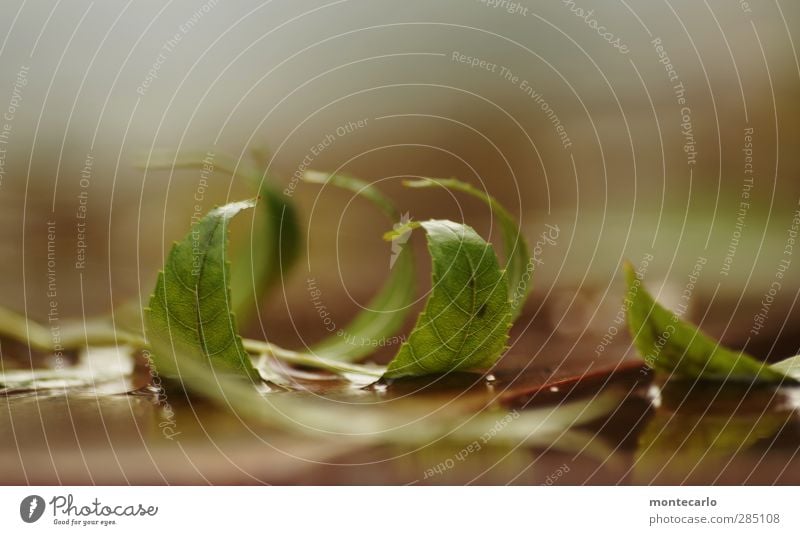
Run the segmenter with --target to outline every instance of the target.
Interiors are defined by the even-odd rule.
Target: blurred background
[[[146,171],[138,167],[153,151],[200,150],[246,158],[251,147],[269,147],[268,171],[298,205],[306,232],[305,260],[263,308],[262,331],[282,343],[311,342],[326,332],[307,296],[307,278],[314,278],[342,323],[364,304],[389,273],[390,246],[379,237],[391,224],[378,218],[373,207],[349,194],[291,180],[305,168],[346,171],[383,186],[410,217],[463,219],[497,243],[497,231],[485,206],[443,191],[405,191],[399,180],[411,176],[457,177],[487,190],[521,218],[525,235],[540,246],[530,315],[537,326],[569,336],[588,331],[593,349],[619,306],[621,261],[653,255],[646,278],[673,305],[690,283],[694,317],[733,344],[749,342],[768,354],[779,337],[783,354],[800,344],[787,325],[800,287],[800,259],[792,259],[792,229],[800,195],[800,71],[796,46],[800,4],[787,1],[594,1],[514,2],[491,0],[416,1],[82,1],[6,0],[0,7],[0,144],[1,286],[2,304],[44,321],[52,308],[50,290],[57,289],[57,313],[63,318],[104,314],[130,300],[148,296],[169,245],[187,232],[198,192],[202,209],[254,194],[249,183],[217,173],[206,185],[197,171]],[[770,299],[763,330],[752,337],[749,331],[766,295]],[[246,245],[250,221],[242,218],[233,239]],[[423,262],[419,280],[428,278]]]

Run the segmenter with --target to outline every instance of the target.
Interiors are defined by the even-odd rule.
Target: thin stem
[[[137,347],[146,347],[145,341],[139,336],[121,329],[115,329],[106,319],[90,319],[83,322],[69,322],[49,328],[8,309],[0,307],[0,336],[5,336],[19,340],[26,343],[33,349],[44,352],[54,351],[58,345],[63,350],[77,349],[82,347],[121,344],[131,345]]]
[[[115,329],[106,319],[91,319],[84,322],[70,322],[60,326],[56,332],[13,311],[0,307],[0,336],[5,336],[22,341],[37,351],[48,352],[56,350],[56,340],[60,349],[69,350],[92,346],[129,345],[137,349],[147,349],[147,342],[140,335],[121,329]],[[360,365],[337,361],[314,355],[288,350],[267,342],[251,339],[243,339],[245,349],[250,353],[267,355],[290,364],[306,366],[339,374],[351,373],[377,377],[382,376],[385,371],[385,367]]]

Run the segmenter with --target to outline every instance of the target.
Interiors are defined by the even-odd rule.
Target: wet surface
[[[800,389],[747,388],[700,383],[661,383],[636,358],[623,335],[599,358],[588,350],[581,357],[573,336],[554,337],[533,331],[517,341],[500,366],[488,377],[466,374],[400,381],[367,387],[305,370],[293,372],[282,386],[264,387],[264,399],[306,399],[347,409],[354,425],[406,411],[411,419],[437,413],[467,415],[487,410],[498,429],[504,425],[503,415],[515,415],[516,435],[501,440],[493,436],[492,425],[473,426],[472,431],[415,440],[396,433],[389,439],[360,440],[329,433],[309,433],[243,418],[210,402],[186,396],[178,390],[159,391],[148,386],[149,374],[141,359],[126,360],[124,350],[76,356],[68,365],[77,382],[61,384],[46,376],[26,377],[30,370],[9,368],[10,358],[4,359],[6,377],[19,380],[0,396],[0,472],[4,484],[258,484],[800,484],[800,420],[797,413]],[[537,412],[548,415],[546,427],[525,418]],[[90,374],[91,383],[80,385],[80,373]],[[520,434],[518,423],[534,422]]]

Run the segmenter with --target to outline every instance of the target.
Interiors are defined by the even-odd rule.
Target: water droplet
[[[492,374],[488,374],[485,378],[486,382],[489,383],[493,383],[496,381],[496,377]]]
[[[661,391],[659,387],[655,385],[651,385],[647,392],[647,396],[650,400],[654,408],[660,408],[662,401],[661,395]]]
[[[363,387],[366,391],[367,390],[374,392],[378,394],[384,394],[393,381],[393,380],[382,377],[374,382]]]

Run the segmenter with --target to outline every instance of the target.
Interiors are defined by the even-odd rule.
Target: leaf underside
[[[532,272],[526,277],[530,257],[528,244],[522,235],[519,225],[505,208],[493,197],[469,184],[456,179],[446,179],[426,178],[421,180],[405,181],[404,185],[413,188],[441,187],[465,193],[481,200],[488,205],[499,223],[502,236],[506,263],[505,269],[508,282],[509,297],[512,303],[512,321],[518,317],[532,288],[531,278]]]
[[[390,364],[384,377],[391,378],[444,373],[454,371],[483,371],[493,365],[505,349],[511,317],[511,305],[509,300],[506,275],[499,267],[493,248],[468,226],[444,220],[431,220],[420,223],[426,232],[433,268],[431,294],[410,335]]]
[[[649,367],[675,378],[762,383],[794,382],[786,375],[749,355],[727,349],[657,303],[645,289],[631,264],[627,262],[624,267],[630,303],[628,310],[628,323],[636,347]]]
[[[153,360],[159,372],[178,377],[182,359],[196,359],[208,365],[216,372],[231,372],[257,379],[258,375],[242,345],[235,316],[230,310],[229,264],[226,260],[227,226],[230,219],[242,210],[255,206],[255,200],[232,203],[212,210],[196,224],[183,240],[173,245],[163,270],[160,274],[146,313],[147,338],[153,350]]]

